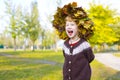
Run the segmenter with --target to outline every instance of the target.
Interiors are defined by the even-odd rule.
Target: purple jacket
[[[90,65],[89,63],[94,59],[94,55],[90,46],[88,42],[83,39],[78,40],[80,41],[75,45],[76,46],[70,47],[69,42],[69,40],[67,40],[64,42],[63,51],[63,52],[65,59],[63,67],[63,80],[90,80],[91,76],[91,70]]]

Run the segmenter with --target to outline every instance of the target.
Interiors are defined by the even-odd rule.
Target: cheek
[[[74,27],[74,31],[77,32],[78,32],[78,27],[76,27],[78,26]]]
[[[73,33],[75,35],[79,32],[76,30],[74,30]]]
[[[65,26],[65,30],[67,33],[67,28]]]
[[[66,25],[65,27],[65,31],[67,29]]]

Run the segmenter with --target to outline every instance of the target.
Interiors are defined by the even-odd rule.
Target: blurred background
[[[95,54],[95,60],[90,64],[92,69],[92,73],[91,80],[120,80],[120,0],[0,0],[0,80],[63,80],[62,72],[62,68],[64,60],[64,58],[62,52],[62,45],[64,41],[59,38],[55,30],[52,25],[52,21],[54,18],[53,14],[54,15],[57,9],[57,7],[63,7],[64,5],[74,1],[75,2],[77,2],[79,7],[83,7],[83,9],[87,12],[89,17],[93,20],[94,24],[95,30],[94,34],[89,41]]]
[[[53,15],[54,15],[57,9],[57,7],[62,7],[70,2],[77,2],[79,7],[80,6],[83,7],[88,14],[91,19],[93,20],[95,28],[95,32],[94,35],[89,41],[91,44],[95,52],[104,51],[116,51],[120,50],[120,4],[119,6],[120,1],[118,0],[71,0],[0,0],[0,49],[13,49],[14,51],[19,50],[33,50],[31,51],[38,50],[44,50],[48,49],[58,51],[56,50],[62,49],[62,44],[64,41],[60,39],[59,38],[55,30],[52,26]]]

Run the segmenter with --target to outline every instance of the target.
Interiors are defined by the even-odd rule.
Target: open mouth
[[[70,34],[74,32],[72,31],[68,31],[69,34],[70,32]]]
[[[72,30],[69,30],[67,31],[70,36],[74,33],[73,32]]]

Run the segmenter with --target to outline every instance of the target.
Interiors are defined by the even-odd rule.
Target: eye
[[[66,24],[66,26],[69,26],[69,24]]]
[[[71,26],[74,26],[76,24],[72,23]]]

